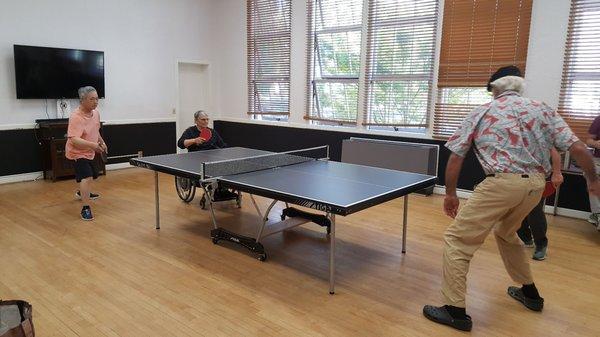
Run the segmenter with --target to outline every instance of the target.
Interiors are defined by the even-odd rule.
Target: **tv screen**
[[[104,77],[104,52],[98,51],[82,50],[14,45],[14,56],[16,80],[16,94],[18,99],[49,99],[78,98],[77,90],[83,86],[93,86],[97,91],[100,98],[105,98]]]

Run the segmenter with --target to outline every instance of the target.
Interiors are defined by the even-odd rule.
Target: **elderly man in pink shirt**
[[[590,192],[600,196],[600,185],[591,156],[586,147],[573,133],[562,118],[546,104],[521,96],[523,81],[520,70],[514,66],[500,68],[491,78],[487,89],[494,95],[492,101],[476,108],[468,115],[445,146],[452,152],[447,164],[445,177],[446,195],[444,202],[444,212],[454,220],[444,233],[444,242],[442,294],[445,305],[439,307],[427,305],[423,308],[423,313],[429,320],[461,330],[470,331],[473,324],[465,309],[466,283],[470,261],[489,233],[493,232],[506,270],[514,282],[522,286],[510,286],[507,294],[531,310],[542,311],[544,302],[534,283],[527,257],[521,243],[516,234],[524,218],[540,200],[545,184],[545,177],[551,172],[550,151],[553,147],[561,151],[569,151],[588,176]],[[486,174],[486,179],[478,185],[463,207],[459,210],[459,200],[456,193],[457,180],[466,154],[472,148]]]
[[[97,179],[99,171],[97,166],[94,162],[95,152],[107,152],[107,147],[99,132],[100,126],[100,122],[99,113],[96,109],[98,105],[98,95],[96,90],[92,86],[87,86],[79,89],[80,106],[72,113],[69,119],[65,152],[65,157],[74,161],[74,166],[75,170],[76,180],[79,184],[79,189],[75,195],[83,201],[81,213],[82,220],[93,220],[93,215],[90,206],[90,199],[95,199],[100,196],[91,192],[91,185],[92,179]]]

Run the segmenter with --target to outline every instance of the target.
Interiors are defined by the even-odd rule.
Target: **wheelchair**
[[[204,189],[205,187],[209,192],[210,196],[212,196],[211,202],[214,203],[216,202],[235,201],[238,208],[241,208],[242,194],[241,192],[230,189],[228,189],[217,187],[213,192],[211,183],[202,188],[200,181],[182,177],[175,176],[175,185],[177,193],[180,199],[186,203],[190,203],[194,199],[196,192],[196,188],[199,188],[203,190],[203,194],[199,204],[204,211],[207,205],[207,200],[208,196]]]

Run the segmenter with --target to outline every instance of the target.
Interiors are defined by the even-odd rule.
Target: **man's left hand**
[[[552,173],[551,180],[552,183],[555,188],[557,188],[565,181],[561,172],[555,172],[557,173]]]

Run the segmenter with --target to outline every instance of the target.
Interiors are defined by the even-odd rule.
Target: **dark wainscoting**
[[[337,161],[341,159],[342,140],[352,137],[357,137],[392,140],[440,145],[439,165],[438,170],[438,185],[444,185],[445,169],[450,153],[444,146],[444,141],[402,137],[373,135],[360,133],[325,130],[321,130],[293,127],[224,121],[215,121],[213,125],[229,146],[239,146],[272,151],[283,151],[323,145],[330,145],[330,158]],[[565,176],[565,182],[561,190],[560,198],[558,206],[581,211],[589,211],[589,203],[585,183],[581,176]],[[474,186],[485,178],[483,171],[473,152],[471,150],[465,160],[458,184],[459,189],[473,190]],[[553,196],[547,200],[548,205],[553,204]]]
[[[18,129],[14,130],[0,130],[0,176],[42,171],[41,153],[40,152],[41,144],[36,138],[36,130],[32,129]]]
[[[176,145],[176,122],[165,122],[163,123],[148,123],[107,125],[103,126],[102,132],[109,148],[109,156],[132,154],[143,151],[144,155],[153,155],[175,153]],[[13,130],[0,130],[0,176],[19,174],[41,171],[42,167],[40,142],[37,137],[38,135],[35,129],[17,129]],[[128,162],[127,158],[110,160],[108,164],[123,162]],[[55,135],[56,138],[64,135]]]
[[[103,136],[109,149],[109,156],[114,156],[134,154],[142,150],[144,156],[167,154],[176,152],[176,143],[177,139],[175,122],[168,122],[166,123],[125,124],[113,125],[107,125],[103,127]],[[129,162],[129,158],[121,158],[107,161],[110,164],[114,163]]]

